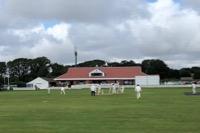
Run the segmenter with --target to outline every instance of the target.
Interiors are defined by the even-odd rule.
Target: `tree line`
[[[6,79],[9,73],[9,77],[11,84],[24,84],[36,78],[37,77],[43,77],[54,78],[58,76],[59,76],[67,71],[69,67],[74,67],[74,65],[65,65],[56,63],[52,63],[47,57],[40,57],[33,59],[21,58],[15,59],[6,63],[7,62],[0,62],[0,84],[3,84],[8,81]],[[140,66],[142,67],[142,71],[147,74],[159,74],[161,79],[164,80],[177,80],[181,78],[182,77],[191,77],[191,76],[195,79],[200,79],[200,67],[183,68],[178,70],[179,69],[173,69],[169,68],[165,62],[161,60],[157,59],[146,59],[148,60],[143,60],[141,64],[136,63],[132,60],[124,60],[120,62],[107,62],[103,60],[95,60],[87,61],[77,64],[77,67],[83,67],[108,66],[112,67],[135,66]]]
[[[8,81],[5,79],[7,78],[9,74],[10,83],[13,84],[24,84],[36,78],[37,77],[44,77],[53,78],[58,76],[62,74],[67,71],[68,66],[66,66],[56,63],[51,63],[51,62],[48,58],[44,57],[40,57],[33,59],[21,58],[15,59],[6,63],[7,62],[0,62],[0,83],[2,84]]]

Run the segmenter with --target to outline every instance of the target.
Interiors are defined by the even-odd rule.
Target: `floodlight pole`
[[[10,87],[10,76],[9,69],[7,65],[7,62],[6,65],[6,74],[8,83],[7,84],[7,88],[9,91]]]
[[[77,66],[77,57],[78,55],[76,45],[74,49],[75,61],[75,66]]]
[[[6,78],[6,74],[5,73],[1,76],[3,76],[3,80],[4,82],[3,83],[5,84],[3,84],[5,87],[6,80],[5,82]]]
[[[10,78],[8,74],[8,89],[10,89]]]
[[[5,76],[3,77],[4,79],[4,86],[5,84]]]

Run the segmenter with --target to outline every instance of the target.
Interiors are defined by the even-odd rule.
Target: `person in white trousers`
[[[49,86],[48,88],[47,91],[48,89],[48,94],[50,94],[51,90],[51,88]]]
[[[139,84],[137,84],[135,88],[136,96],[137,99],[141,98],[141,92],[142,90]]]
[[[98,84],[97,87],[97,95],[103,94],[101,92],[101,84]]]
[[[112,94],[116,94],[117,93],[116,90],[116,84],[114,82],[112,85]]]
[[[92,84],[90,88],[91,94],[91,96],[95,96],[96,92],[96,85]]]
[[[192,84],[192,94],[196,94],[196,83],[194,81]]]
[[[124,92],[125,87],[123,86],[121,86],[121,93],[125,93]]]
[[[65,96],[65,88],[63,87],[61,87],[61,91],[60,94],[64,94]]]

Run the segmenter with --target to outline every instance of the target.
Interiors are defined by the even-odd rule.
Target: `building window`
[[[133,80],[125,80],[124,83],[124,85],[133,85],[133,83],[134,85]]]
[[[97,76],[103,76],[103,74],[101,73],[91,73],[92,78],[94,75],[94,77]]]
[[[78,83],[77,84],[81,85],[86,83],[84,82],[86,81],[81,80],[76,82]]]

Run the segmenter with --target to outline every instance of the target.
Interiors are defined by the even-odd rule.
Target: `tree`
[[[18,58],[20,59],[16,59],[12,61],[10,61],[8,62],[8,66],[10,74],[11,79],[15,81],[26,81],[28,74],[29,76],[30,70],[30,59],[22,58]]]
[[[6,69],[6,63],[4,62],[0,62],[0,75],[1,77],[4,73],[5,75]]]
[[[37,77],[56,77],[62,74],[67,71],[68,66],[65,67],[65,66],[57,64],[58,63],[51,64],[51,62],[48,58],[44,57],[40,57],[33,59],[19,58],[12,61],[7,62],[8,66],[10,75],[10,81],[11,79],[12,83],[19,84],[23,84],[36,78]],[[0,78],[2,81],[1,76],[2,76],[1,72],[4,73],[5,73],[6,69],[6,67],[5,63],[0,63]],[[50,71],[51,70],[53,71]]]
[[[191,73],[196,73],[194,72],[200,71],[200,67],[193,67],[190,69]]]
[[[179,73],[180,71],[180,77],[191,77],[191,69],[189,68],[183,68],[181,69],[180,69]]]
[[[124,60],[122,62],[121,60],[120,66],[137,66],[137,65],[134,61],[130,60],[131,61]]]
[[[171,79],[180,79],[180,75],[179,70],[173,69],[169,69],[168,73],[168,77],[166,78]]]
[[[192,75],[193,73],[193,78],[196,79],[200,79],[200,67],[192,67],[191,70]]]
[[[4,78],[6,71],[6,63],[4,62],[0,62],[0,83],[3,83],[4,82]]]
[[[200,71],[196,71],[193,76],[194,79],[200,79]]]
[[[61,75],[67,71],[68,70],[68,66],[61,65],[56,63],[52,64],[50,65],[52,66],[50,66],[52,70],[52,72],[51,72],[49,77],[56,77]]]
[[[124,60],[119,63],[120,62],[112,62],[108,63],[108,66],[117,67],[130,66],[140,66],[140,64],[136,64],[134,61],[130,60],[131,61]]]
[[[29,81],[34,79],[35,78],[39,76],[41,77],[45,77],[49,74],[50,60],[45,57],[40,57],[33,59],[19,58],[12,61],[10,61],[7,63],[8,65],[10,76],[11,81],[16,84],[20,83],[21,84],[22,84]]]
[[[102,60],[90,60],[92,61],[88,61],[81,63],[80,63],[76,66],[83,67],[91,67],[100,66],[104,66],[106,62]]]
[[[39,58],[32,59],[30,63],[30,71],[31,69],[30,77],[34,79],[34,78],[39,77],[46,77],[49,73],[49,68],[51,65],[51,63],[49,59],[45,57],[37,57]]]
[[[151,60],[144,60],[142,63],[142,69],[144,73],[149,74],[159,74],[161,79],[163,79],[168,77],[168,73],[169,69],[167,65],[161,60],[157,59],[153,59]]]
[[[109,61],[108,66],[114,67],[118,67],[122,65],[118,62],[110,62]]]

